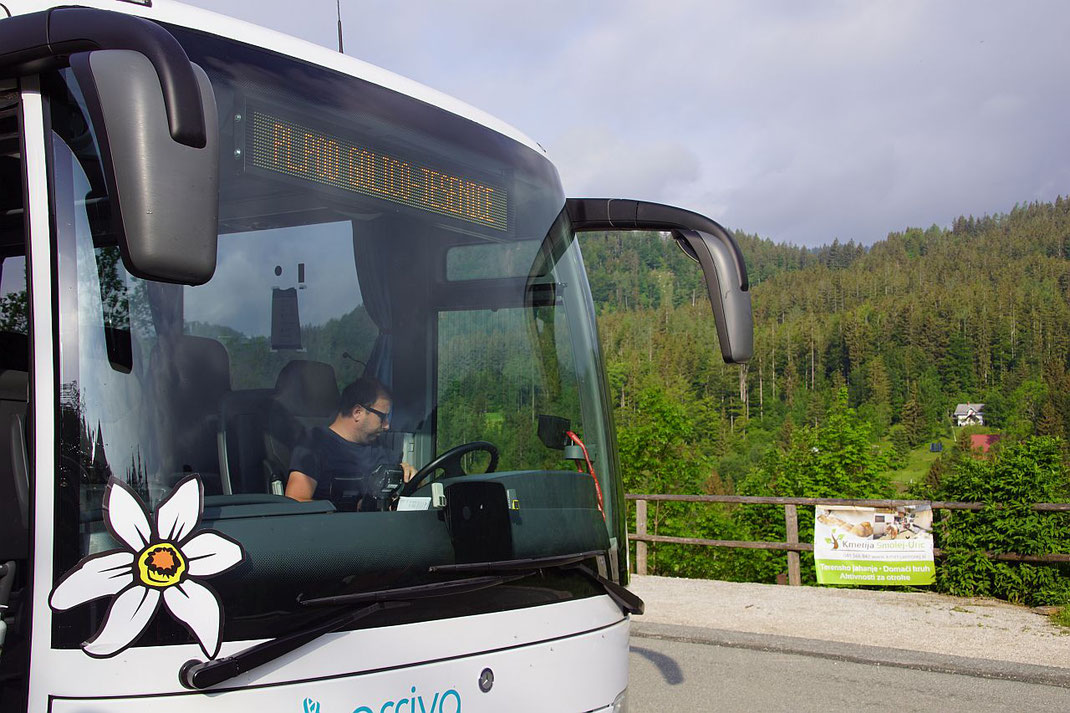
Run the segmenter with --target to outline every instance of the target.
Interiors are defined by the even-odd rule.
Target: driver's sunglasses
[[[376,414],[380,419],[384,423],[388,423],[390,419],[390,414],[378,410],[370,406],[362,405],[360,407],[369,412]]]

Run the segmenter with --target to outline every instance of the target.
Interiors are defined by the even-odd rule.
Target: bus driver
[[[332,481],[336,478],[360,478],[366,480],[379,464],[395,465],[399,460],[385,448],[375,444],[380,435],[389,428],[389,415],[392,404],[391,394],[383,384],[374,378],[363,377],[346,386],[341,395],[339,410],[332,423],[327,427],[319,426],[309,430],[293,451],[285,491],[286,496],[299,501],[330,499]],[[412,465],[403,462],[404,481],[408,482],[416,472]],[[371,492],[372,485],[368,483],[363,493],[366,499],[375,497],[376,493]]]

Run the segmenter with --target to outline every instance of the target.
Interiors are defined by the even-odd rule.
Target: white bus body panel
[[[333,635],[258,670],[221,685],[221,691],[191,692],[177,686],[177,668],[186,658],[198,654],[194,646],[131,649],[111,662],[88,661],[80,651],[58,653],[50,682],[50,711],[87,713],[159,711],[246,711],[290,713],[444,713],[490,711],[554,711],[579,713],[605,708],[627,685],[629,623],[606,597],[577,602],[453,620]],[[587,620],[586,632],[548,639],[547,633],[576,627],[578,617]],[[478,682],[485,668],[493,672],[493,687],[484,694]],[[590,624],[610,617],[616,622],[591,630]],[[517,643],[531,640],[534,628],[543,631],[536,644]],[[472,641],[481,642],[484,653],[469,653]],[[222,655],[246,646],[229,644]]]
[[[40,655],[42,664],[48,665],[52,622],[47,597],[52,588],[53,554],[53,533],[52,504],[54,500],[55,446],[55,381],[50,375],[55,374],[52,295],[52,284],[47,169],[44,148],[44,110],[37,77],[21,79],[21,105],[24,133],[27,204],[29,211],[29,276],[33,287],[31,313],[34,323],[48,327],[35,329],[32,342],[34,375],[49,375],[32,379],[33,431],[30,480],[33,508],[31,515],[31,552],[34,600],[31,636],[31,660],[28,711],[44,710],[44,689],[40,685],[46,672],[33,657]]]

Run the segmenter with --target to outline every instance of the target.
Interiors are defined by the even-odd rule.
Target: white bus
[[[0,521],[0,710],[425,713],[626,710],[629,617],[644,606],[628,590],[625,508],[593,306],[576,236],[581,230],[664,231],[702,265],[724,358],[733,363],[751,356],[751,313],[745,266],[733,238],[712,220],[679,209],[631,200],[565,199],[555,169],[537,145],[510,127],[443,95],[351,58],[231,19],[163,0],[87,0],[78,8],[32,0],[4,0],[0,22]],[[348,416],[380,419],[378,443],[359,446],[375,471],[337,475],[317,498],[301,502],[284,495],[295,452],[312,433],[348,413],[338,405],[345,386],[366,376],[385,386],[386,401],[360,402]],[[401,462],[419,469],[404,483]]]

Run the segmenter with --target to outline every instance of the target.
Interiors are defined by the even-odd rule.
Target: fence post
[[[785,504],[786,543],[791,544],[798,544],[798,525],[796,504]],[[787,555],[789,586],[801,586],[800,556],[798,551],[788,551]]]
[[[647,502],[644,500],[636,500],[636,534],[644,537],[647,533]],[[643,541],[636,541],[636,574],[644,577],[647,573],[647,543]]]

